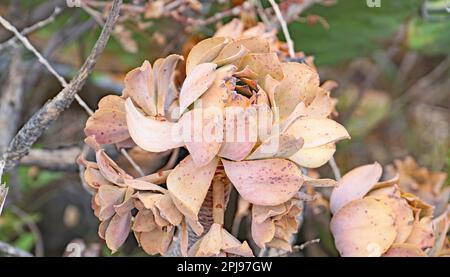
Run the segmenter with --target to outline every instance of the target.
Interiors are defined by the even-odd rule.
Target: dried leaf
[[[216,76],[216,71],[217,65],[213,63],[202,63],[194,67],[183,83],[180,93],[180,114],[182,114],[187,107],[192,104],[196,100],[204,93],[210,88],[214,81]]]
[[[204,63],[208,63],[214,60],[218,56],[220,52],[224,47],[225,45],[229,43],[229,39],[224,37],[212,37],[214,38],[209,38],[201,41],[194,46],[191,50],[186,60],[186,74],[189,75],[194,67],[200,64]]]
[[[246,161],[238,162],[234,162],[222,160],[226,174],[243,198],[253,204],[260,205],[278,205],[292,198],[302,185],[303,179],[300,171],[295,164],[287,160],[279,159],[269,159],[267,160]]]
[[[191,156],[188,156],[178,164],[175,168],[169,175],[167,179],[167,187],[173,200],[179,211],[189,218],[196,221],[198,213],[208,191],[218,163],[218,159],[214,158],[210,163],[202,167],[197,167],[194,162]]]

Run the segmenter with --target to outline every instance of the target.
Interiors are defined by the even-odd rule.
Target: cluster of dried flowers
[[[313,168],[325,164],[335,153],[335,142],[350,137],[344,127],[329,118],[334,110],[335,103],[325,86],[320,86],[318,73],[311,65],[295,62],[284,62],[286,54],[275,33],[267,31],[262,24],[246,29],[238,19],[220,28],[214,37],[199,42],[188,54],[185,64],[186,77],[179,88],[174,81],[178,63],[184,60],[182,56],[172,55],[155,61],[152,65],[147,61],[127,74],[122,96],[108,95],[99,102],[99,109],[88,119],[85,130],[86,142],[96,151],[96,163],[80,158],[80,162],[86,167],[85,180],[94,195],[92,205],[100,222],[99,233],[112,251],[117,251],[132,230],[140,246],[149,254],[165,254],[177,232],[182,256],[253,256],[248,243],[239,241],[223,228],[224,214],[231,188],[235,188],[241,197],[252,205],[252,237],[258,246],[291,250],[291,235],[298,230],[298,216],[301,212],[302,195],[298,191],[303,186],[320,186],[335,185],[334,181],[327,179],[313,179],[302,174],[300,167]],[[161,152],[185,146],[189,154],[171,170],[140,177],[130,176],[105,153],[105,144],[114,144],[119,148],[139,147],[148,153]]]
[[[425,168],[420,168],[412,158],[408,157],[404,161],[396,160],[394,166],[387,167],[387,180],[380,182],[382,174],[382,167],[377,163],[358,167],[350,171],[338,182],[338,186],[333,189],[330,200],[330,209],[334,215],[331,221],[330,226],[335,239],[335,244],[342,256],[361,256],[412,257],[445,256],[450,255],[449,241],[447,235],[450,223],[449,194],[448,188],[441,191],[447,174],[440,172],[431,172]]]

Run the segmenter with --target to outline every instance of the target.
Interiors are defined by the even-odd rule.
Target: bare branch
[[[33,255],[27,252],[22,250],[3,242],[0,242],[0,254],[2,254],[11,257],[32,257]]]
[[[273,8],[276,16],[277,18],[280,23],[283,33],[285,37],[289,52],[290,57],[294,59],[295,55],[294,44],[292,40],[288,29],[287,24],[281,12],[277,3],[273,0],[269,0],[269,1]]]
[[[31,147],[47,128],[57,119],[61,112],[68,108],[75,98],[77,93],[83,86],[87,78],[95,65],[97,60],[103,51],[109,38],[115,23],[119,15],[120,7],[122,0],[114,0],[109,16],[93,49],[79,72],[63,90],[58,93],[58,95],[48,102],[36,113],[32,117],[22,128],[10,144],[8,150],[3,157],[6,162],[6,170],[9,170],[15,166],[22,157],[26,155]]]
[[[40,29],[53,22],[56,18],[62,11],[62,9],[58,7],[56,7],[53,13],[47,18],[34,24],[31,26],[25,28],[19,33],[23,36],[25,36]],[[1,44],[0,45],[0,51],[1,51],[6,48],[13,46],[17,43],[18,39],[17,36],[16,36]]]
[[[0,215],[1,215],[6,198],[6,197],[8,193],[8,188],[3,184],[2,183],[2,179],[3,171],[5,164],[5,162],[1,160],[0,163]]]
[[[77,171],[78,167],[75,162],[77,158],[81,153],[81,147],[70,147],[68,148],[56,149],[52,150],[42,149],[31,149],[27,156],[23,157],[20,163],[22,165],[39,166],[37,167],[51,170],[70,171]]]

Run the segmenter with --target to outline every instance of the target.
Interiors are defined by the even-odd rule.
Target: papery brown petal
[[[285,214],[289,211],[288,210],[285,204],[285,203],[283,203],[278,205],[272,206],[267,206],[253,205],[252,210],[252,220],[253,220],[257,223],[261,223],[267,220],[272,217]]]
[[[99,103],[99,109],[87,120],[85,129],[84,130],[86,136],[94,136],[96,141],[100,144],[111,144],[120,142],[126,140],[130,137],[129,134],[126,122],[125,111],[125,105],[124,107],[125,100],[118,96],[114,95],[108,95],[101,99]]]
[[[125,98],[129,97],[150,116],[154,116],[157,112],[156,105],[157,98],[155,88],[156,82],[154,78],[154,73],[152,69],[151,64],[146,60],[141,67],[134,69],[127,74],[124,81],[125,85],[125,88],[123,93]]]
[[[397,196],[393,195],[380,194],[378,195],[371,195],[367,197],[373,198],[383,202],[385,204],[390,206],[394,213],[395,219],[394,223],[397,231],[397,235],[394,243],[401,243],[405,242],[410,235],[413,229],[413,224],[414,220],[413,211],[405,200]]]
[[[326,144],[322,146],[310,148],[303,148],[290,157],[288,158],[293,161],[300,166],[308,168],[316,168],[321,166],[328,162],[334,154],[336,150],[334,142],[329,144]]]
[[[132,228],[133,231],[138,232],[149,232],[156,228],[156,225],[152,211],[150,210],[145,209],[138,212],[135,217]]]
[[[275,93],[275,100],[280,110],[280,121],[282,121],[289,116],[294,109],[301,101],[305,102],[310,97],[307,93],[308,87],[311,84],[319,87],[319,77],[316,71],[303,63],[289,62],[281,65],[285,77],[277,87]]]
[[[178,210],[169,195],[164,195],[160,197],[160,199],[156,202],[156,206],[159,210],[161,216],[171,224],[175,226],[181,224],[183,217],[183,216]]]
[[[224,37],[212,37],[214,38],[209,38],[201,41],[194,46],[191,50],[186,60],[186,74],[189,75],[194,67],[202,63],[208,63],[215,59],[218,55],[225,45],[229,43],[229,39]]]
[[[279,81],[284,78],[284,74],[280,63],[276,53],[270,52],[272,53],[251,53],[247,55],[242,58],[238,67],[239,69],[243,69],[247,66],[253,71],[258,74],[259,81],[263,82],[267,75],[269,75],[275,79]]]
[[[292,247],[291,245],[288,241],[281,239],[278,238],[274,238],[274,239],[266,244],[267,247],[273,248],[290,252],[292,251]]]
[[[130,135],[138,146],[147,151],[154,152],[162,152],[171,149],[183,146],[184,144],[180,138],[180,132],[178,124],[166,121],[160,121],[154,118],[144,116],[134,105],[128,98],[126,104],[127,124],[129,129]]]
[[[84,179],[87,184],[92,188],[96,190],[101,186],[104,185],[110,185],[111,183],[103,177],[103,176],[99,170],[91,167],[87,167],[84,173]]]
[[[396,238],[396,231],[394,223],[394,215],[392,209],[387,205],[377,200],[369,198],[355,200],[350,202],[337,211],[331,220],[330,227],[334,237],[336,246],[342,256],[361,256],[365,257],[370,256],[374,256],[379,257],[389,248]]]
[[[275,225],[272,220],[267,220],[260,223],[257,223],[255,219],[252,219],[251,230],[253,240],[254,240],[258,247],[263,248],[265,248],[266,243],[270,242],[273,239],[275,235]]]
[[[368,193],[377,182],[381,176],[382,172],[381,166],[376,161],[375,163],[358,167],[350,171],[343,176],[341,180],[338,181],[338,186],[333,189],[330,199],[330,208],[332,213],[336,213],[339,209],[348,203],[353,200],[360,199]]]
[[[252,204],[269,206],[281,204],[292,198],[302,185],[303,181],[301,172],[294,163],[283,159],[275,159],[235,162],[227,161],[222,159],[225,171],[228,177],[236,188],[241,196]]]
[[[96,156],[97,164],[101,173],[109,182],[122,186],[123,184],[124,178],[131,178],[131,176],[127,175],[124,170],[119,167],[105,152],[103,149],[99,149],[101,150],[96,151]]]
[[[125,200],[121,204],[115,205],[114,206],[115,211],[117,215],[123,216],[128,213],[133,209],[134,209],[134,200],[133,198],[129,198]]]
[[[140,238],[140,243],[143,249],[147,254],[152,255],[159,254],[163,255],[167,250],[171,243],[173,238],[174,228],[171,228],[167,230],[161,230],[157,228],[153,230],[154,231],[141,233]]]
[[[194,67],[190,73],[186,78],[181,89],[180,94],[180,114],[182,114],[187,107],[192,104],[196,100],[204,93],[210,88],[214,81],[216,76],[216,71],[217,65],[213,63],[203,63]]]
[[[157,114],[164,116],[165,114],[165,108],[169,106],[166,102],[166,99],[173,99],[175,96],[169,96],[170,91],[171,93],[170,86],[173,81],[173,77],[178,61],[183,60],[183,56],[172,54],[165,58],[158,70],[157,87]]]
[[[107,228],[105,235],[105,240],[108,247],[113,253],[117,251],[120,246],[124,243],[128,236],[130,231],[131,225],[131,213],[129,213],[124,216],[121,216],[117,214],[112,218]]]
[[[207,234],[201,239],[198,251],[195,255],[195,256],[200,257],[207,257],[217,255],[219,254],[221,249],[222,249],[222,229],[221,225],[214,223],[211,227]]]
[[[99,237],[103,239],[105,239],[106,230],[107,230],[110,220],[104,220],[106,221],[101,221],[99,225],[98,232]]]
[[[223,140],[223,133],[222,110],[211,107],[212,108],[200,109],[194,109],[189,111],[183,115],[179,122],[183,131],[183,136],[186,147],[191,155],[193,160],[198,168],[207,165],[216,155],[219,151]]]
[[[443,249],[448,240],[447,238],[447,234],[449,230],[450,226],[450,207],[447,207],[447,210],[439,216],[437,218],[433,219],[433,226],[435,241],[433,248],[430,250],[429,255],[432,256],[437,256]]]
[[[422,249],[425,249],[433,247],[435,240],[432,221],[432,216],[428,216],[420,219],[415,219],[413,226],[412,231],[409,237],[407,238],[406,243],[414,244],[415,245]]]
[[[115,213],[114,205],[117,205],[123,202],[126,190],[126,188],[123,188],[112,185],[104,185],[99,188],[98,193],[98,205],[100,206],[99,219],[102,221],[107,219],[114,215]]]
[[[168,191],[162,187],[158,185],[142,180],[136,179],[125,179],[124,182],[127,186],[137,190],[144,191],[155,191],[163,193],[167,193]]]
[[[245,241],[242,243],[236,238],[226,230],[222,227],[222,250],[227,253],[244,257],[253,257],[253,253],[247,242]]]
[[[427,254],[421,249],[415,245],[412,244],[398,243],[392,245],[388,251],[381,256],[384,257],[427,257]]]
[[[187,156],[184,160],[181,161],[169,175],[167,179],[167,187],[173,200],[179,211],[192,220],[197,220],[198,213],[208,191],[218,163],[218,159],[214,158],[210,163],[202,167],[197,167],[194,162],[191,156]]]

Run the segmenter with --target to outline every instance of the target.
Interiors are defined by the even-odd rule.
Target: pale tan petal
[[[225,110],[224,135],[224,142],[221,147],[218,155],[225,158],[238,161],[243,159],[250,153],[257,141],[257,115],[254,109],[246,109],[239,106],[236,107],[227,107]]]
[[[123,94],[125,98],[129,97],[141,108],[149,115],[152,116],[156,115],[156,93],[155,88],[156,82],[153,75],[154,74],[151,66],[149,62],[145,61],[141,67],[134,69],[127,74],[124,81],[125,87]]]
[[[330,224],[330,228],[335,240],[335,244],[341,256],[364,256],[362,257],[373,256],[378,257],[388,250],[396,238],[396,231],[394,223],[394,217],[392,209],[387,205],[374,199],[369,198],[365,198],[352,201],[341,208],[337,212],[333,217]]]
[[[189,75],[194,67],[202,63],[208,63],[215,59],[219,54],[226,44],[228,44],[230,40],[224,37],[212,37],[214,38],[209,38],[201,41],[194,46],[191,50],[186,60],[186,74]]]
[[[96,141],[100,144],[111,144],[120,142],[126,140],[130,137],[126,123],[125,108],[125,100],[118,96],[114,95],[108,95],[101,99],[99,103],[99,108],[93,115],[88,118],[84,131],[87,137],[94,136]]]
[[[409,237],[407,238],[406,243],[414,244],[415,245],[422,249],[432,248],[435,242],[435,239],[432,221],[432,217],[428,216],[429,217],[424,217],[420,219],[415,219],[413,226],[412,231]]]
[[[207,257],[217,255],[219,254],[221,249],[222,249],[222,229],[221,225],[214,223],[211,227],[207,234],[202,238],[199,246],[198,251],[195,255],[195,256],[200,257]]]
[[[184,144],[179,136],[181,132],[178,124],[166,121],[160,121],[154,118],[144,116],[134,105],[128,98],[126,104],[127,124],[129,129],[130,135],[136,144],[145,150],[151,152],[162,152],[171,149],[183,146]]]
[[[155,204],[156,206],[159,210],[161,216],[171,224],[175,226],[180,225],[182,221],[183,217],[183,216],[178,210],[173,202],[171,197],[168,195],[163,195]]]
[[[167,230],[161,230],[157,228],[149,232],[145,232],[140,234],[140,238],[139,242],[145,252],[150,255],[160,254],[163,255],[168,249],[173,238],[174,228],[170,228]]]
[[[203,108],[215,107],[222,108],[224,107],[227,101],[229,96],[229,92],[225,82],[232,78],[233,75],[237,68],[233,65],[228,65],[221,67],[216,70],[216,77],[213,83],[207,91],[200,98],[202,102]]]
[[[99,149],[101,150],[96,151],[96,158],[97,164],[102,175],[110,182],[118,185],[122,185],[123,183],[124,178],[131,178],[130,176],[126,174],[124,170],[119,167],[105,152],[103,149]]]
[[[330,199],[330,208],[333,214],[335,213],[342,207],[353,200],[360,199],[368,193],[377,182],[381,176],[382,172],[381,166],[376,161],[375,163],[358,167],[346,173],[338,183],[338,186],[333,189]]]
[[[372,195],[367,197],[372,198],[382,201],[385,204],[391,207],[394,213],[395,219],[395,227],[397,231],[397,235],[394,243],[402,243],[406,241],[410,235],[413,229],[413,225],[414,219],[413,212],[411,208],[403,198],[390,194],[391,195],[381,194],[379,195]]]
[[[228,64],[237,64],[241,58],[249,53],[248,49],[242,45],[237,45],[237,47],[232,49],[235,52],[227,53],[228,56],[224,56],[223,54],[219,54],[219,56],[215,59],[212,62],[218,65],[218,66],[222,66]],[[224,50],[228,50],[227,45],[224,49]]]
[[[280,63],[276,53],[270,52],[272,53],[251,53],[247,55],[242,58],[238,67],[239,69],[243,69],[247,66],[253,71],[258,74],[259,81],[261,82],[265,81],[266,75],[269,75],[275,79],[280,81],[284,78],[284,74]]]
[[[257,246],[261,248],[265,248],[266,243],[270,242],[274,237],[275,235],[275,225],[272,220],[267,220],[260,223],[257,223],[255,219],[252,219],[251,229],[252,237]]]
[[[97,196],[98,203],[97,203],[100,207],[99,215],[98,216],[101,221],[103,221],[109,218],[115,214],[114,204],[115,206],[123,202],[126,190],[126,188],[123,188],[112,185],[104,185],[99,188]]]
[[[137,190],[144,191],[155,191],[163,193],[167,193],[168,191],[162,187],[158,185],[142,180],[136,179],[125,179],[124,182],[127,186]]]
[[[149,232],[151,231],[157,227],[153,214],[150,210],[145,209],[138,212],[135,217],[132,228],[133,231],[138,232]]]
[[[291,134],[297,137],[302,137],[304,141],[303,148],[310,148],[317,147],[344,139],[349,139],[350,136],[344,127],[335,121],[330,119],[322,118],[324,119],[312,118],[300,118],[294,122],[290,126],[286,131],[287,134]]]
[[[203,167],[197,167],[194,162],[191,156],[188,156],[176,166],[174,170],[170,174],[167,179],[167,187],[173,200],[179,211],[192,220],[197,220],[197,216],[201,206],[205,198],[218,164],[218,159],[214,158],[210,163]]]
[[[223,125],[222,110],[212,107],[205,109],[194,109],[189,111],[182,116],[179,122],[182,129],[184,142],[195,163],[199,167],[206,166],[216,155],[218,153],[223,141]]]
[[[180,93],[180,114],[182,114],[186,108],[187,108],[204,93],[210,88],[214,81],[216,76],[216,71],[217,65],[213,63],[202,63],[194,67],[183,83]]]
[[[308,86],[311,85],[319,86],[319,77],[316,71],[303,63],[290,62],[281,64],[281,66],[285,77],[277,87],[275,93],[275,100],[280,110],[280,121],[282,121],[290,115],[294,109],[301,101],[305,102],[309,96],[307,94]]]
[[[316,168],[321,166],[328,162],[334,154],[336,150],[334,142],[330,144],[326,144],[322,146],[310,148],[303,148],[290,157],[288,158],[293,161],[300,166],[308,168]]]
[[[384,257],[427,257],[427,254],[421,249],[415,245],[411,244],[401,243],[396,244],[398,243],[392,245],[388,251],[381,256]]]
[[[170,91],[170,87],[173,81],[173,76],[178,62],[184,58],[179,55],[172,54],[165,58],[158,70],[157,87],[157,114],[164,116],[165,114],[165,109],[168,104],[166,104],[166,98],[173,99],[173,96],[168,98]]]
[[[286,158],[291,156],[300,150],[303,145],[303,138],[298,138],[291,134],[275,134],[267,139],[259,146],[246,158],[249,160],[270,158]]]
[[[277,205],[287,201],[294,196],[301,186],[303,181],[301,172],[295,164],[287,160],[281,159],[270,159],[266,160],[247,161],[237,162],[222,160],[226,174],[243,198],[251,203],[258,205]]]
[[[244,25],[242,21],[236,18],[233,19],[233,20],[219,28],[214,35],[214,37],[223,37],[238,38],[242,34],[244,27]]]

